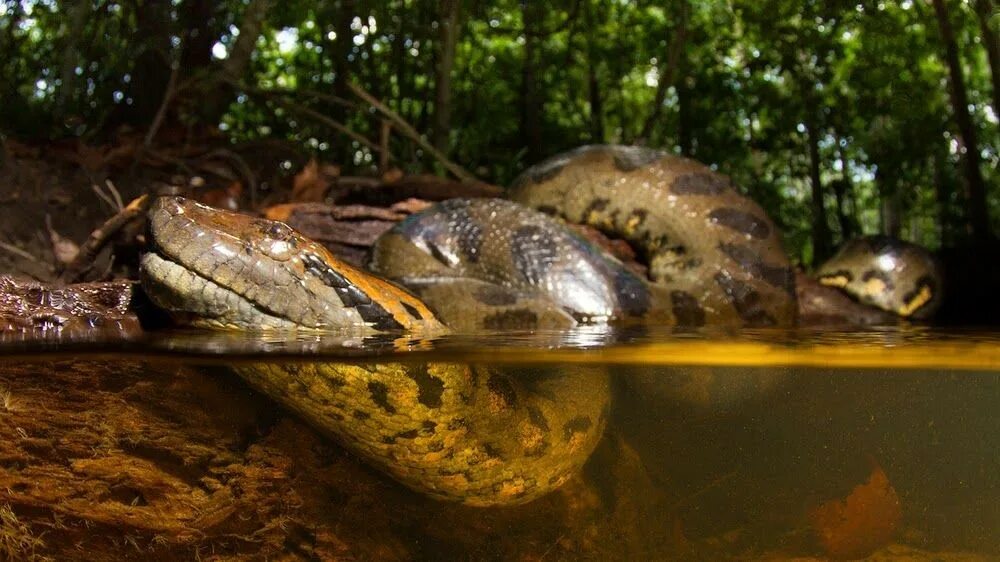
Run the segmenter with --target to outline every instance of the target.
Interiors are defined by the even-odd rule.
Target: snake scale
[[[158,199],[149,213],[149,250],[141,260],[142,285],[151,299],[183,321],[205,326],[244,329],[342,329],[436,333],[452,330],[564,327],[587,322],[640,320],[682,325],[789,326],[796,321],[794,273],[783,250],[778,229],[758,205],[741,194],[727,178],[694,161],[646,148],[590,145],[550,159],[525,171],[509,192],[512,200],[462,199],[446,201],[406,219],[380,238],[373,250],[371,270],[393,282],[350,266],[284,224],[214,209],[176,197]],[[357,365],[322,363],[236,365],[239,375],[404,484],[429,496],[476,505],[525,503],[559,486],[582,466],[603,434],[610,403],[609,380],[601,370],[516,370],[450,363],[388,363]],[[563,220],[586,224],[630,243],[649,267],[647,276],[632,271],[567,228]]]

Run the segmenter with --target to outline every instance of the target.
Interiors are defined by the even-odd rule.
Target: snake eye
[[[271,222],[265,227],[264,234],[271,238],[278,239],[284,239],[291,236],[291,228],[284,224],[279,222]]]
[[[296,245],[295,242],[294,231],[284,223],[271,221],[261,221],[259,224],[260,231],[266,239],[258,243],[258,247],[271,257],[278,260],[283,261],[288,260]]]

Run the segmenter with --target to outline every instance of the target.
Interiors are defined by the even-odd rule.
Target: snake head
[[[295,329],[384,331],[403,330],[438,330],[442,327],[423,303],[401,288],[339,260],[323,247],[283,223],[214,208],[180,197],[161,197],[150,207],[148,232],[149,250],[142,258],[141,269],[143,287],[152,300],[184,322],[202,326],[257,330],[291,330]]]

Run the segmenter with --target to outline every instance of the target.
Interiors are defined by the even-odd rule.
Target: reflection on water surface
[[[994,333],[902,329],[854,332],[675,333],[671,330],[588,328],[566,333],[450,336],[432,339],[341,335],[284,337],[178,331],[134,341],[44,341],[9,337],[0,360],[0,423],[7,438],[0,449],[0,514],[6,528],[38,540],[37,551],[58,556],[74,543],[105,552],[124,547],[163,558],[187,559],[196,554],[379,558],[608,559],[786,559],[815,557],[926,560],[987,560],[1000,558],[1000,339]],[[317,360],[365,363],[391,361],[469,363],[517,372],[517,377],[544,377],[585,367],[608,372],[613,389],[607,431],[582,471],[553,493],[523,506],[478,509],[429,499],[397,484],[243,383],[224,365]]]

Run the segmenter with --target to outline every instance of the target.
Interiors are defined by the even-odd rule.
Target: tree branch
[[[395,112],[355,83],[348,81],[347,86],[352,92],[384,115],[395,124],[396,128],[402,133],[413,140],[436,159],[449,171],[462,181],[473,182],[479,181],[474,175],[449,159],[421,136],[414,128]]]

